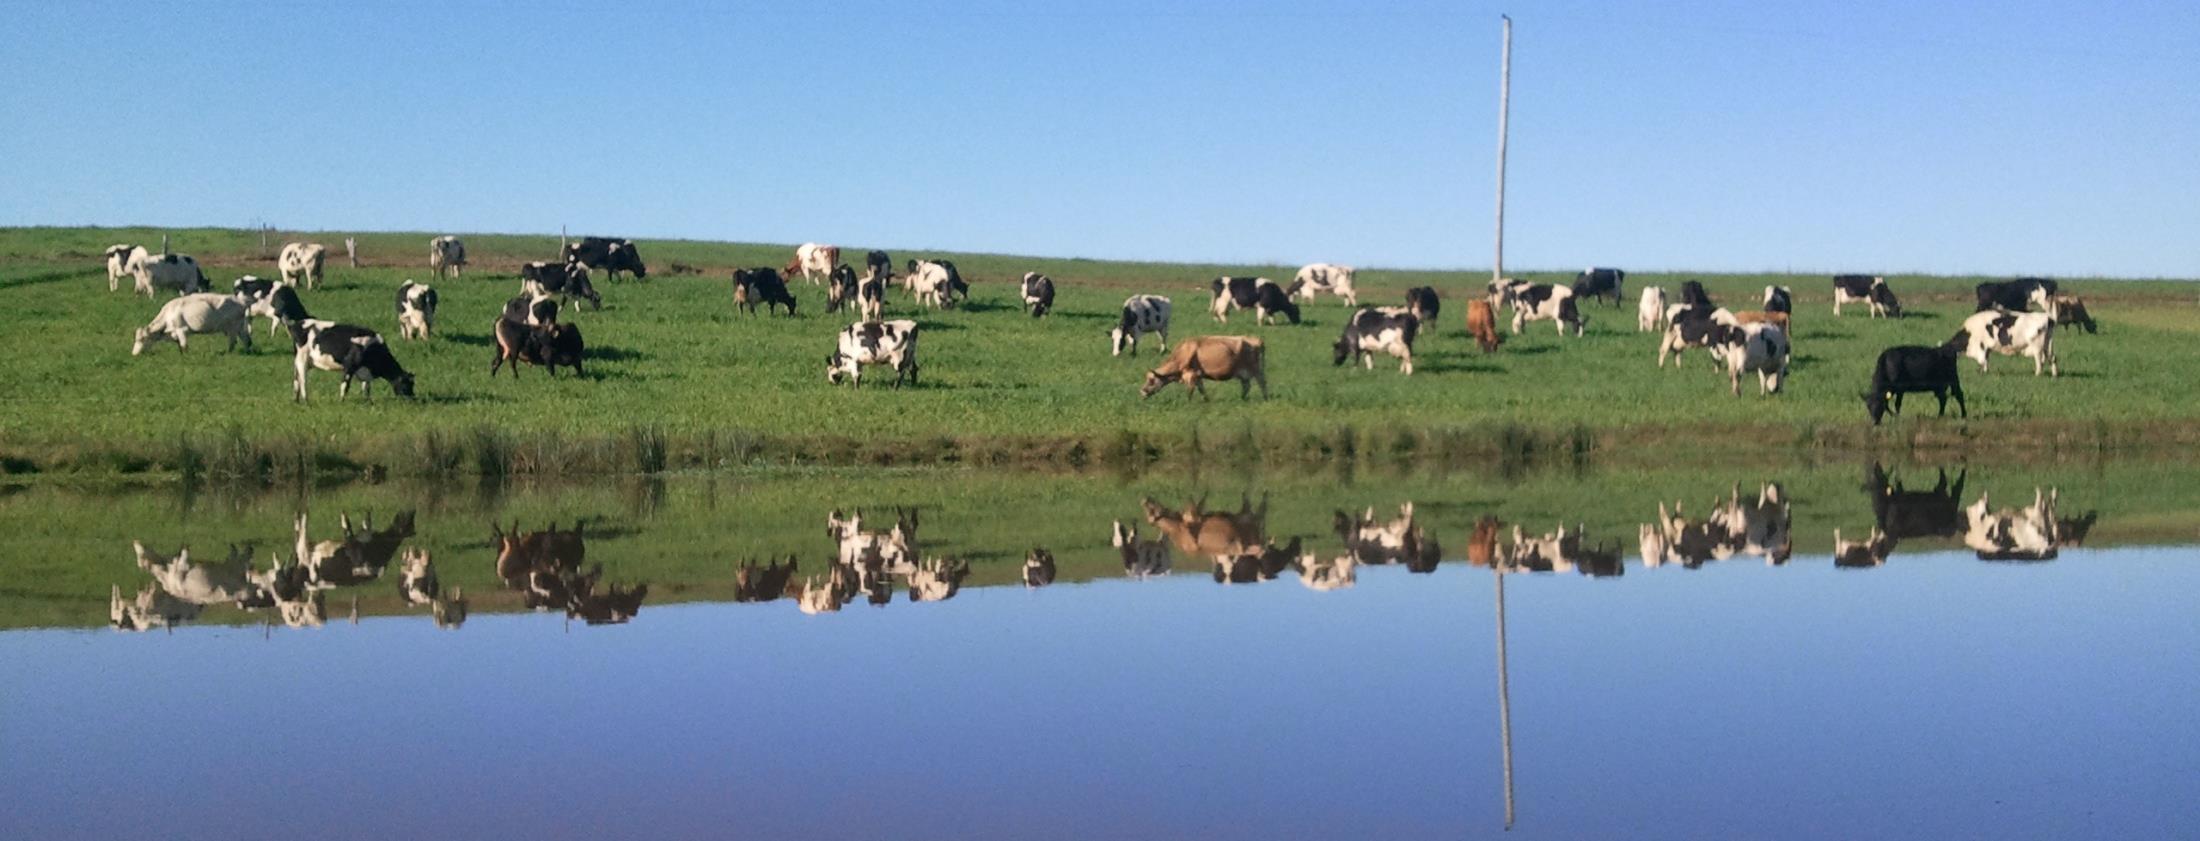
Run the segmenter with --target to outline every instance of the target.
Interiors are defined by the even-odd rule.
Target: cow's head
[[[1890,403],[1885,393],[1865,392],[1860,395],[1875,427],[1880,425],[1883,418],[1890,408]]]
[[[397,375],[389,379],[393,392],[400,397],[411,398],[415,396],[415,378],[411,373],[400,371]]]
[[[142,327],[135,330],[131,354],[135,356],[141,355],[148,343],[148,339],[153,334],[147,329]]]
[[[1892,317],[1901,317],[1902,311],[1895,295],[1882,279],[1875,278],[1875,282],[1868,293],[1871,301],[1885,309]]]
[[[1149,370],[1145,375],[1140,391],[1142,399],[1148,398],[1174,380],[1174,378],[1164,378],[1158,370]]]
[[[1345,335],[1341,336],[1333,345],[1333,365],[1342,367],[1354,354],[1356,342],[1354,340],[1353,331],[1348,329]]]
[[[1111,356],[1120,356],[1128,342],[1129,334],[1123,327],[1119,326],[1108,331],[1111,345]]]
[[[845,357],[837,351],[826,357],[826,373],[828,384],[837,385],[842,377]]]

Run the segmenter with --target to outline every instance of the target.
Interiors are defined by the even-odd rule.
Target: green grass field
[[[2061,336],[2062,378],[2034,378],[2024,360],[2002,357],[1986,375],[1965,367],[1971,420],[1935,419],[1928,408],[1872,430],[1857,398],[1882,347],[1943,342],[1970,310],[1973,277],[1889,277],[1912,315],[1900,321],[1832,317],[1825,276],[1629,273],[1628,291],[1699,277],[1722,303],[1751,308],[1768,282],[1794,286],[1798,310],[1791,381],[1784,395],[1731,397],[1699,353],[1682,371],[1654,367],[1655,338],[1635,331],[1633,309],[1591,306],[1588,336],[1560,339],[1545,321],[1485,357],[1463,332],[1464,301],[1487,274],[1362,270],[1362,303],[1397,304],[1408,286],[1435,285],[1446,298],[1440,326],[1420,339],[1415,376],[1331,365],[1331,350],[1347,310],[1325,296],[1298,326],[1255,327],[1247,313],[1219,326],[1205,313],[1206,281],[1221,272],[1289,279],[1290,267],[1150,264],[894,250],[894,257],[951,256],[974,285],[973,300],[956,311],[917,313],[900,290],[889,298],[888,317],[915,317],[922,326],[923,385],[908,390],[829,388],[821,365],[844,318],[824,314],[822,289],[797,283],[802,313],[795,319],[737,314],[729,297],[733,267],[785,264],[789,246],[639,240],[653,273],[647,283],[598,283],[606,308],[570,316],[589,340],[588,376],[553,380],[534,369],[491,380],[490,322],[516,288],[517,263],[555,255],[555,236],[465,236],[474,265],[464,279],[442,281],[438,335],[425,343],[396,342],[392,291],[404,278],[426,279],[427,233],[361,235],[362,268],[345,265],[341,234],[276,235],[265,252],[252,231],[168,230],[174,250],[199,257],[219,290],[241,274],[276,275],[272,251],[290,238],[331,245],[327,284],[302,296],[314,315],[381,329],[419,382],[420,400],[336,400],[334,375],[314,374],[310,403],[293,403],[288,339],[264,334],[253,352],[226,354],[220,337],[201,337],[186,354],[167,344],[133,359],[129,336],[155,313],[157,302],[107,290],[99,251],[112,242],[158,245],[162,231],[146,229],[0,228],[0,464],[15,473],[543,473],[648,472],[759,463],[1091,463],[1218,458],[1294,463],[1381,454],[1405,459],[1556,451],[1622,457],[1641,452],[1893,451],[2003,447],[2042,452],[2189,446],[2200,442],[2200,284],[2065,278],[2067,289],[2087,298],[2103,332]],[[1200,404],[1174,389],[1141,403],[1135,387],[1155,357],[1109,358],[1105,333],[1131,293],[1167,294],[1177,304],[1172,337],[1249,332],[1267,339],[1273,400],[1241,402],[1229,387]],[[1058,311],[1042,321],[1023,315],[1013,283],[1026,269],[1046,272],[1059,282]],[[1570,271],[1511,273],[1536,280],[1570,280]]]

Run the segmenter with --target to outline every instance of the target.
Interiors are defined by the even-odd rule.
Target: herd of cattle
[[[250,317],[261,316],[289,332],[295,352],[293,394],[304,401],[309,370],[340,373],[339,396],[357,379],[367,393],[379,378],[401,396],[413,395],[414,381],[376,329],[312,318],[296,292],[321,283],[326,248],[313,243],[289,243],[278,258],[279,281],[240,276],[226,295],[214,292],[194,258],[117,244],[106,251],[110,291],[126,277],[146,297],[166,288],[178,292],[134,338],[132,354],[164,340],[185,348],[191,334],[225,334],[231,347],[251,345]],[[895,387],[917,383],[919,323],[884,317],[889,290],[901,288],[918,310],[953,307],[970,297],[970,285],[949,259],[906,260],[899,272],[886,252],[869,250],[860,276],[835,246],[806,242],[783,268],[757,267],[734,271],[731,296],[738,312],[795,315],[799,301],[788,285],[796,277],[824,287],[826,313],[853,312],[857,321],[840,330],[826,359],[826,381],[859,386],[866,366],[889,368]],[[1943,416],[1950,396],[1968,416],[1955,360],[1970,357],[1984,372],[1993,353],[2032,359],[2036,374],[2060,375],[2055,339],[2059,324],[2098,330],[2082,300],[2062,293],[2053,279],[2023,278],[1977,285],[1977,311],[1943,344],[1891,346],[1878,355],[1863,399],[1874,424],[1901,409],[1905,394],[1933,393]],[[1738,397],[1744,375],[1755,375],[1762,396],[1781,392],[1793,356],[1794,295],[1787,286],[1767,286],[1758,309],[1734,311],[1720,305],[1693,279],[1671,292],[1656,285],[1639,290],[1636,329],[1658,335],[1658,367],[1696,348],[1710,356]],[[1355,360],[1372,370],[1377,354],[1397,358],[1401,374],[1413,374],[1413,346],[1441,313],[1441,295],[1430,286],[1409,289],[1402,306],[1360,306],[1353,267],[1317,263],[1300,269],[1288,286],[1264,277],[1217,277],[1209,285],[1209,314],[1223,325],[1234,311],[1250,311],[1257,325],[1301,323],[1302,307],[1329,293],[1351,308],[1332,358],[1339,367]],[[648,268],[631,240],[590,237],[564,245],[561,261],[522,264],[520,290],[493,323],[492,377],[508,365],[515,379],[522,364],[582,373],[587,351],[579,326],[557,320],[562,309],[603,306],[591,275],[647,277]],[[1467,332],[1484,354],[1499,350],[1498,313],[1509,308],[1512,335],[1534,322],[1551,321],[1561,337],[1585,333],[1585,301],[1625,305],[1626,272],[1592,266],[1566,285],[1497,278],[1466,306]],[[1204,398],[1205,381],[1237,381],[1245,398],[1256,384],[1268,397],[1265,344],[1259,337],[1234,335],[1184,338],[1146,375],[1139,392],[1147,398],[1173,382]],[[1136,354],[1141,338],[1152,334],[1168,345],[1173,302],[1160,294],[1127,297],[1109,334],[1111,355]],[[1838,275],[1832,278],[1833,311],[1862,303],[1874,318],[1902,318],[1904,309],[1884,276]],[[439,295],[434,288],[407,279],[397,291],[394,316],[402,339],[426,339],[433,330]],[[1026,272],[1018,287],[1025,313],[1042,319],[1053,309],[1057,282],[1042,273]],[[429,265],[438,278],[460,276],[468,262],[463,240],[445,235],[430,242]]]
[[[313,541],[304,515],[297,519],[291,557],[257,568],[249,545],[216,562],[194,561],[187,547],[168,557],[134,544],[137,565],[152,577],[133,597],[112,589],[110,623],[121,631],[163,628],[194,620],[209,605],[270,611],[269,620],[295,627],[325,624],[329,590],[369,586],[396,566],[395,587],[406,607],[428,608],[440,628],[463,624],[470,604],[459,588],[443,588],[427,551],[402,546],[413,534],[413,515],[406,511],[381,530],[343,518],[341,539]],[[1374,510],[1336,511],[1328,525],[1340,547],[1331,553],[1308,548],[1302,535],[1279,541],[1269,530],[1267,499],[1255,505],[1248,496],[1235,510],[1208,508],[1203,498],[1175,507],[1144,498],[1138,518],[1113,520],[1107,539],[1128,578],[1143,579],[1171,574],[1180,558],[1204,558],[1215,583],[1240,584],[1272,580],[1289,570],[1309,589],[1325,591],[1352,587],[1362,566],[1401,566],[1411,573],[1433,573],[1446,558],[1440,542],[1409,501],[1388,517]],[[744,604],[790,600],[804,613],[831,613],[859,599],[877,607],[892,603],[897,585],[912,603],[953,599],[972,571],[968,560],[926,553],[917,510],[897,509],[889,520],[835,510],[825,518],[833,550],[821,569],[805,570],[795,555],[760,563],[751,559],[733,565],[733,600]],[[2062,517],[2057,490],[2039,488],[2022,507],[1994,506],[1986,493],[1965,504],[1965,473],[1951,481],[1944,470],[1929,490],[1912,490],[1874,464],[1865,483],[1875,524],[1860,541],[1834,531],[1833,563],[1838,569],[1883,566],[1903,539],[1958,540],[1982,561],[2052,561],[2063,547],[2083,546],[2098,516]],[[1638,526],[1635,548],[1643,568],[1691,568],[1735,558],[1757,558],[1782,566],[1793,558],[1793,505],[1781,484],[1767,483],[1748,495],[1737,486],[1691,516],[1679,502],[1658,505],[1653,520]],[[527,611],[558,611],[589,624],[623,624],[638,614],[650,587],[605,584],[602,564],[587,564],[587,528],[578,524],[532,531],[491,526],[497,576]],[[1591,541],[1580,524],[1534,535],[1487,515],[1476,519],[1463,554],[1469,566],[1505,572],[1575,573],[1601,577],[1624,575],[1626,546],[1617,538]],[[1032,589],[1054,583],[1060,570],[1052,550],[1034,546],[1025,556],[1020,580]]]

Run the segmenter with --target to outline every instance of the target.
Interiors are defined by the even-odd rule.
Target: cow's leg
[[[1358,354],[1365,370],[1371,371],[1373,367],[1373,353],[1363,349],[1358,351]]]
[[[1406,375],[1410,376],[1413,372],[1413,363],[1411,349],[1407,348],[1402,358],[1401,372]]]
[[[1968,418],[1967,407],[1962,390],[1959,382],[1951,382],[1949,389],[1950,394],[1957,402],[1961,416],[1966,419]]]
[[[179,352],[187,350],[188,333],[181,329],[175,329],[170,331],[170,335],[179,347]]]
[[[1516,307],[1511,324],[1511,330],[1512,334],[1516,335],[1520,334],[1523,328],[1523,311]]]
[[[306,399],[306,383],[309,361],[302,347],[299,353],[294,356],[294,399],[301,402]]]

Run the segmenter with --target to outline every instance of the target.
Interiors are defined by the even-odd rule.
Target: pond
[[[10,837],[496,836],[1448,838],[1509,832],[1524,837],[2169,837],[2189,834],[2199,785],[2200,485],[2188,464],[2098,462],[2054,465],[1856,464],[1559,469],[1509,475],[1320,473],[1078,477],[959,472],[815,473],[531,486],[362,485],[274,490],[11,487],[0,491],[0,782]]]

